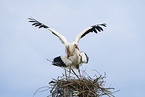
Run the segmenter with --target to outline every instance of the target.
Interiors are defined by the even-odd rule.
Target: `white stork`
[[[54,65],[62,67],[65,67],[70,66],[69,72],[71,70],[71,66],[77,69],[78,69],[79,73],[80,73],[79,67],[82,63],[86,63],[88,62],[88,58],[86,54],[87,53],[80,52],[79,48],[78,47],[79,40],[85,36],[87,34],[91,32],[93,32],[97,33],[99,30],[99,32],[103,31],[102,27],[106,27],[106,24],[102,24],[94,25],[90,27],[89,27],[81,32],[75,37],[73,42],[69,43],[64,36],[59,33],[53,29],[41,23],[35,19],[31,18],[28,18],[30,23],[31,21],[35,27],[44,28],[50,30],[54,35],[58,37],[65,46],[66,50],[66,52],[67,56],[61,56],[54,58],[53,62],[53,66]]]

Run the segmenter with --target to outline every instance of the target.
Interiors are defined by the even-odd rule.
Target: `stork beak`
[[[79,51],[78,45],[75,45],[75,49],[76,47]]]
[[[69,53],[69,48],[67,48],[67,57],[68,59],[70,54]]]

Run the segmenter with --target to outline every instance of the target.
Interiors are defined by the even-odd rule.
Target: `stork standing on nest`
[[[102,27],[106,27],[106,24],[102,24],[94,25],[90,27],[89,27],[81,32],[75,37],[73,42],[69,43],[64,36],[59,33],[51,28],[41,23],[35,19],[31,18],[27,18],[31,21],[28,22],[32,22],[35,27],[44,28],[50,30],[54,35],[58,37],[65,46],[66,50],[66,52],[67,56],[61,56],[54,58],[53,62],[53,66],[54,65],[62,67],[69,67],[69,75],[70,77],[71,67],[78,69],[79,74],[80,74],[80,70],[79,68],[81,64],[82,66],[82,63],[88,63],[88,58],[86,54],[86,53],[80,51],[78,47],[79,40],[85,36],[87,34],[91,32],[93,32],[97,33],[99,30],[99,32],[103,31]]]

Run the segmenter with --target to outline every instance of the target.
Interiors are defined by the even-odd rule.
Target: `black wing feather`
[[[100,26],[106,27],[106,26],[105,22],[104,24],[100,24],[92,26],[91,25],[92,28],[86,31],[81,37],[82,38],[87,34],[91,32],[93,32],[97,33],[98,30],[99,32],[103,31],[103,28]]]
[[[86,31],[81,37],[82,38],[87,34],[90,32],[93,32],[90,30]]]
[[[103,24],[99,24],[102,26],[107,27],[105,23]]]
[[[96,26],[98,27],[94,27],[100,32],[104,30],[100,27],[100,26]]]
[[[52,63],[54,66],[65,67],[66,67],[66,64],[62,61],[61,56],[59,56],[55,58],[54,59]]]
[[[28,21],[34,23],[31,25],[36,27],[39,26],[39,28],[49,28],[49,27],[41,23],[35,19],[31,18],[27,18],[31,21]]]

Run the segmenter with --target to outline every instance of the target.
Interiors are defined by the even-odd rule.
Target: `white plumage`
[[[84,30],[75,37],[73,42],[71,43],[68,42],[65,37],[53,29],[45,25],[34,19],[30,18],[27,18],[31,20],[28,22],[33,22],[32,26],[33,24],[36,28],[38,26],[40,28],[45,28],[51,31],[54,35],[58,37],[65,46],[65,50],[67,55],[65,56],[59,56],[55,58],[54,57],[53,64],[54,65],[62,67],[70,67],[70,68],[72,67],[78,69],[78,70],[80,74],[79,66],[83,64],[81,63],[88,63],[88,55],[87,57],[86,53],[80,51],[78,47],[79,40],[85,36],[87,34],[91,32],[93,32],[97,33],[99,30],[99,32],[103,31],[102,27],[106,27],[106,24],[100,24],[89,27],[88,28]]]

